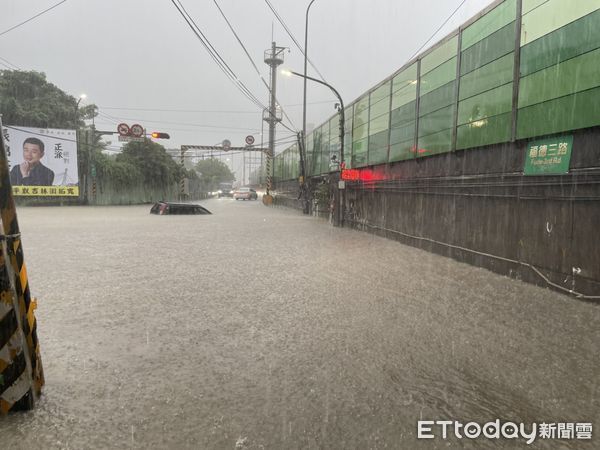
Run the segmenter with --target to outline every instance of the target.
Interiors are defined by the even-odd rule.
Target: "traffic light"
[[[157,139],[170,139],[170,135],[168,133],[156,132],[152,132],[151,137]]]

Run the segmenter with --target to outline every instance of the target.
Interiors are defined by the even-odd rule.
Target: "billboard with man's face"
[[[9,166],[11,184],[13,188],[13,194],[17,196],[79,196],[79,190],[76,130],[44,129],[14,126],[4,126],[3,131]]]

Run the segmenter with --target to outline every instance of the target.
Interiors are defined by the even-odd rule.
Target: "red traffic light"
[[[156,132],[152,132],[151,137],[157,139],[170,139],[170,135],[168,133]]]

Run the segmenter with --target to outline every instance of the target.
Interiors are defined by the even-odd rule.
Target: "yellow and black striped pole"
[[[43,370],[41,362],[35,315],[36,301],[31,298],[16,212],[9,176],[8,162],[3,139],[0,137],[0,216],[2,224],[2,252],[0,256],[0,413],[4,414],[13,409],[32,409],[35,398],[40,395],[44,381]],[[2,132],[2,124],[0,118],[0,135]]]
[[[264,204],[268,206],[273,204],[273,197],[271,193],[272,189],[272,170],[273,160],[271,152],[268,149],[265,151],[266,155],[266,160],[265,164],[266,174],[266,194],[264,195],[262,200]]]
[[[181,146],[180,155],[180,166],[181,170],[180,189],[180,201],[183,201],[185,198],[185,164],[184,159],[185,153],[187,149],[187,146],[183,145]]]

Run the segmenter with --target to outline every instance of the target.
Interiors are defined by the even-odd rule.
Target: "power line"
[[[257,135],[261,134],[253,128],[246,128],[226,127],[206,125],[190,124],[175,122],[153,121],[154,120],[139,119],[125,118],[112,116],[98,111],[99,118],[110,122],[113,124],[117,124],[124,120],[147,122],[163,124],[165,123],[179,125],[184,125],[196,127],[206,127],[214,129],[216,131],[202,131],[205,132],[222,133],[222,131],[218,131],[215,129],[224,129],[233,130],[242,134],[248,134],[247,131],[255,131],[249,134]],[[170,131],[196,132],[198,130],[190,129],[172,128],[168,127]],[[281,138],[275,141],[276,143],[280,140],[288,139],[292,136],[288,135]],[[289,132],[295,136],[297,132]]]
[[[192,123],[176,122],[172,122],[160,120],[142,119],[136,118],[118,117],[99,112],[102,116],[113,121],[121,121],[125,120],[132,121],[140,121],[161,124],[180,125],[196,127],[203,128],[217,128],[234,130],[253,131],[256,129],[252,128],[231,127],[216,125],[205,125]]]
[[[409,58],[408,57],[408,61],[412,60],[437,34],[449,21],[458,11],[463,5],[467,0],[462,0],[460,4],[457,7],[452,13],[442,24],[416,52]]]
[[[250,55],[243,43],[236,32],[223,11],[218,4],[216,0],[213,1],[238,42],[244,51],[258,75],[269,92],[270,92],[270,87],[260,72],[257,66]],[[292,127],[297,128],[293,122],[282,107],[277,99],[275,99],[285,117],[290,123]],[[282,123],[283,127],[285,125]]]
[[[290,37],[303,56],[306,56],[304,50],[293,35],[283,19],[272,5],[269,0],[265,0],[266,3],[271,10],[286,32]],[[312,62],[309,58],[306,59],[311,66],[317,73],[323,81],[326,81],[324,77]]]
[[[171,1],[190,28],[205,48],[211,57],[219,67],[241,92],[251,101],[262,109],[266,109],[265,107],[241,81],[202,32],[182,4],[180,0],[171,0]]]
[[[136,108],[124,107],[102,106],[97,107],[104,110],[118,110],[135,111],[158,112],[167,112],[190,113],[206,113],[241,114],[256,114],[257,110],[197,110],[179,109],[157,108]],[[332,103],[332,100],[322,100],[324,101],[309,102],[306,104],[319,104]],[[293,107],[301,107],[303,103],[293,104],[284,105],[282,106],[288,108]]]
[[[1,36],[21,26],[53,9],[66,2],[68,0],[63,0],[58,3],[41,12],[22,22],[2,32],[0,32],[0,36]]]
[[[223,11],[218,4],[216,0],[212,0],[221,14],[223,18],[229,27],[229,28],[244,51],[249,60],[260,78],[267,89],[270,89],[268,84],[260,72],[260,71],[250,55],[248,51],[241,40],[231,24],[227,18]]]
[[[8,68],[11,70],[21,70],[20,68],[6,59],[2,57],[0,57],[0,61],[1,59],[3,61],[5,66],[8,67],[7,64],[11,66],[13,66],[11,67]],[[14,67],[14,69],[12,68],[13,67]]]

